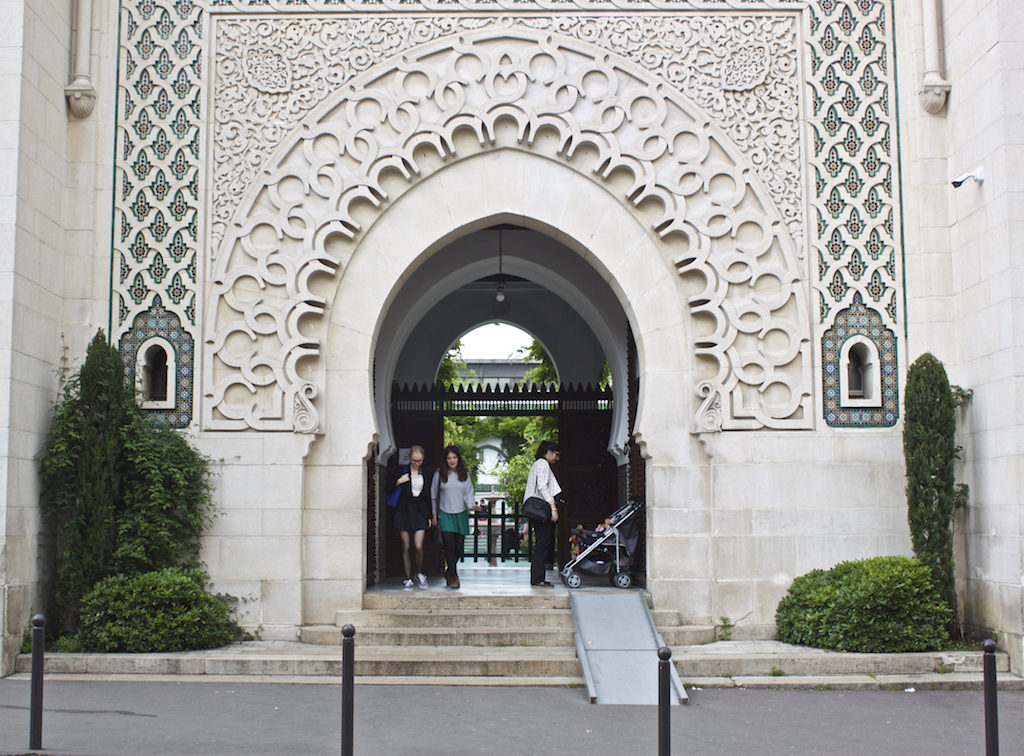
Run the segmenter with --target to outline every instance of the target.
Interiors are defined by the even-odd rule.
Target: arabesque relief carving
[[[454,134],[464,127],[476,135],[475,151],[511,147],[570,163],[582,146],[597,152],[588,173],[597,182],[623,170],[633,178],[621,201],[638,208],[660,208],[650,230],[673,252],[679,274],[696,283],[689,298],[697,355],[706,372],[700,395],[706,400],[694,424],[700,430],[810,427],[810,331],[799,251],[772,191],[730,134],[703,106],[675,93],[662,79],[612,58],[606,51],[551,29],[518,27],[464,33],[414,47],[378,66],[366,60],[367,73],[340,85],[292,129],[265,118],[266,129],[282,129],[274,152],[238,203],[212,268],[207,325],[205,425],[211,428],[316,429],[316,385],[303,364],[319,354],[318,319],[326,304],[309,283],[318,274],[343,275],[343,261],[362,230],[351,209],[359,199],[381,209],[394,200],[381,181],[385,174],[402,176],[407,188],[432,170],[420,157],[422,147],[450,162],[469,149]],[[749,49],[751,64],[741,76],[721,65],[711,67],[720,81],[729,80],[737,97],[759,77],[757,50]],[[291,55],[288,75],[273,65],[258,66],[268,89],[284,75],[303,76]],[[499,121],[514,124],[515,144],[496,145]],[[554,140],[535,140],[542,130],[557,135]],[[722,94],[716,105],[726,110],[730,98]],[[569,28],[577,21],[567,16],[558,22]]]
[[[654,73],[708,113],[736,145],[767,188],[794,239],[802,243],[803,209],[800,174],[797,17],[791,14],[594,15],[527,16],[516,18],[491,14],[479,16],[307,17],[271,21],[261,18],[225,19],[217,24],[217,52],[214,196],[212,236],[218,244],[243,192],[267,158],[305,114],[354,77],[387,58],[441,37],[478,30],[523,27],[564,35],[613,52]]]

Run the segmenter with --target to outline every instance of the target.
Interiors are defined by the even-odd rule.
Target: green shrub
[[[119,575],[104,579],[82,598],[79,631],[61,649],[94,652],[160,652],[223,647],[243,635],[230,614],[233,608],[228,596],[210,594],[205,588],[206,577],[200,570],[171,567],[156,571],[129,576]]]
[[[136,574],[172,565],[198,566],[199,538],[210,517],[211,500],[207,460],[174,430],[154,426],[136,404],[131,391],[124,381],[124,365],[121,355],[100,330],[91,343],[81,369],[64,383],[61,396],[54,408],[53,423],[39,456],[42,490],[41,503],[47,530],[53,534],[52,567],[47,633],[50,638],[77,630],[81,598],[102,579],[117,574]]]
[[[794,580],[787,596],[780,601],[776,614],[777,636],[780,641],[834,650],[860,652],[900,652],[937,650],[949,638],[944,627],[950,618],[951,610],[932,583],[931,570],[917,560],[904,557],[878,557],[841,563],[829,570],[814,570]]]

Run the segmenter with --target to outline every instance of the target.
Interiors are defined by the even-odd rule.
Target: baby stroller
[[[582,574],[601,576],[608,575],[611,585],[625,589],[633,585],[630,572],[631,558],[636,549],[639,529],[639,516],[642,506],[629,503],[609,516],[605,529],[592,531],[579,528],[573,529],[571,542],[579,546],[579,551],[564,566],[560,572],[561,581],[572,590],[582,585]]]

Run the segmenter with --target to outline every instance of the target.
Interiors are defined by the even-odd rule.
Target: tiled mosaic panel
[[[811,216],[812,244],[817,260],[820,323],[838,327],[841,308],[853,300],[863,310],[868,302],[892,338],[899,322],[900,283],[896,274],[902,267],[896,242],[898,221],[894,184],[896,173],[894,154],[895,116],[890,95],[893,90],[888,29],[890,18],[888,3],[871,0],[820,0],[810,5],[812,44],[810,77],[814,194]],[[898,419],[898,385],[893,378],[891,408],[880,414],[836,408],[827,394],[824,398],[826,424],[837,426],[893,425]],[[824,380],[829,381],[828,332],[822,335],[822,368]],[[880,355],[886,351],[873,335],[866,333],[875,343]],[[895,365],[895,351],[892,364],[882,364],[882,372]]]
[[[137,0],[121,4],[120,78],[117,107],[114,242],[113,308],[111,329],[128,364],[134,366],[136,342],[131,341],[140,317],[146,313],[173,313],[179,325],[172,335],[188,341],[188,352],[192,354],[197,291],[200,131],[202,9],[191,0]],[[183,394],[179,383],[178,412],[149,411],[176,426],[191,419],[191,394]],[[171,341],[172,331],[159,334]]]
[[[854,295],[852,304],[837,313],[832,327],[825,332],[822,338],[822,370],[823,402],[825,418],[829,425],[855,427],[891,426],[898,420],[899,404],[897,357],[897,341],[893,331],[884,325],[878,312],[865,306],[859,294]],[[850,336],[861,335],[871,340],[877,347],[880,364],[881,392],[881,406],[874,408],[848,408],[841,405],[840,372],[844,367],[840,364],[840,355],[843,346]]]
[[[858,295],[894,333],[898,331],[900,290],[894,147],[895,114],[890,100],[893,88],[889,0],[810,0],[809,80],[813,191],[809,223],[812,249],[816,259],[821,328],[834,324],[839,312]],[[111,289],[115,313],[112,333],[122,334],[130,321],[162,294],[189,334],[195,334],[200,147],[201,51],[204,17],[202,0],[126,0],[122,4],[117,143],[117,196],[115,200],[115,274]],[[213,9],[244,11],[362,10],[365,3],[315,0],[212,0]],[[777,0],[758,2],[691,0],[677,8],[796,8],[800,3]],[[457,3],[406,3],[402,9],[493,9],[494,5],[463,0]],[[826,410],[825,419],[829,425],[871,425],[858,412],[844,420]],[[516,7],[552,10],[550,3],[518,3]],[[594,11],[603,4],[589,1],[580,5]],[[898,420],[898,399],[890,422]],[[626,7],[613,0],[608,8]]]
[[[186,427],[192,420],[192,396],[194,384],[194,350],[193,339],[183,328],[178,316],[164,308],[159,296],[155,296],[152,305],[134,318],[130,328],[121,337],[120,350],[126,357],[130,355],[131,359],[125,359],[125,375],[129,385],[136,386],[136,356],[141,345],[152,337],[162,337],[169,342],[174,351],[173,357],[176,373],[175,407],[171,409],[147,411],[156,422],[175,427]]]

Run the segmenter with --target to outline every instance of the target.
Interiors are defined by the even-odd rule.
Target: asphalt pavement
[[[340,685],[326,684],[187,682],[48,681],[44,685],[43,749],[36,753],[111,756],[134,754],[340,754]],[[932,756],[985,753],[983,694],[979,691],[882,691],[692,689],[689,704],[672,708],[672,754],[918,754]],[[658,751],[657,706],[593,705],[580,688],[524,688],[397,685],[356,685],[355,692],[354,750],[356,754],[558,754],[652,754]],[[0,682],[0,754],[29,754],[29,680],[4,678]],[[1024,691],[998,692],[1001,754],[1024,754]]]

